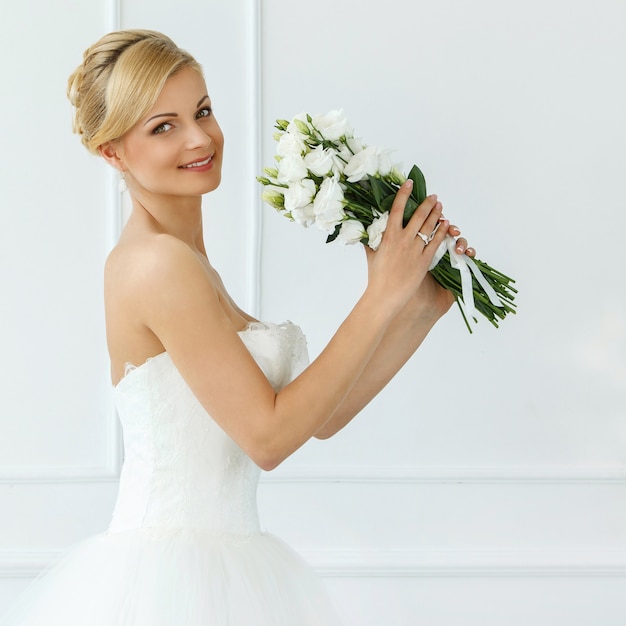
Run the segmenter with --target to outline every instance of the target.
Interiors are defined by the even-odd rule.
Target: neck
[[[201,196],[187,197],[172,197],[156,199],[152,198],[148,199],[135,197],[131,194],[133,207],[128,223],[152,232],[169,234],[187,243],[190,247],[206,256],[203,238],[203,228],[201,204]]]

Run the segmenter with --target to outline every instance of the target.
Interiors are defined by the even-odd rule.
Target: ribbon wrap
[[[485,278],[473,259],[466,255],[457,253],[455,248],[456,244],[456,240],[450,235],[446,235],[446,237],[437,250],[431,262],[429,269],[430,270],[437,266],[447,251],[449,253],[450,265],[459,271],[461,275],[462,298],[461,302],[466,316],[473,317],[475,312],[475,306],[472,282],[472,274],[483,289],[492,304],[502,308],[502,302],[494,290]]]

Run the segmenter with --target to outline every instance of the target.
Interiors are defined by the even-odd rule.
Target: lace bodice
[[[117,532],[139,528],[169,529],[188,527],[243,534],[258,532],[259,526],[256,502],[256,491],[260,470],[237,445],[204,410],[175,367],[165,351],[137,367],[130,367],[126,375],[114,389],[114,399],[123,428],[125,458],[120,480],[119,494],[109,532]],[[254,323],[238,334],[274,388],[278,390],[292,380],[305,366],[308,358],[305,338],[298,327],[288,322],[280,325]]]

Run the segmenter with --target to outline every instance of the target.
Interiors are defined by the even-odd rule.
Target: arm
[[[205,409],[257,464],[267,470],[275,467],[323,427],[350,393],[378,348],[392,321],[419,289],[436,248],[443,239],[447,226],[439,229],[432,246],[425,246],[416,235],[418,230],[432,232],[442,213],[433,198],[427,199],[417,210],[406,228],[402,228],[402,212],[411,187],[401,188],[393,206],[384,240],[370,266],[368,285],[363,295],[324,350],[301,375],[279,392],[275,392],[241,341],[220,304],[219,297],[206,275],[205,268],[192,250],[182,242],[167,235],[157,237],[158,244],[146,260],[145,267],[136,283],[133,299],[142,323],[158,337],[179,371]]]
[[[354,387],[332,417],[314,436],[319,439],[330,438],[351,421],[388,383],[415,352],[434,325],[449,309],[454,302],[453,294],[441,287],[428,273],[418,291],[392,321],[377,348]],[[467,247],[466,238],[458,238],[457,249],[460,253],[464,252],[470,256],[475,256],[475,249]],[[461,233],[457,227],[450,226],[448,233],[453,236],[457,236]],[[375,252],[365,247],[369,265]]]

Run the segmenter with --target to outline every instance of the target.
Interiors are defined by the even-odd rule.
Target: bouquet
[[[303,113],[290,120],[277,120],[275,167],[264,168],[264,175],[256,178],[265,186],[261,198],[284,216],[306,227],[313,225],[327,234],[327,243],[336,240],[346,244],[363,243],[376,250],[381,242],[392,203],[399,188],[407,180],[400,165],[392,162],[390,150],[367,145],[355,136],[343,112],[339,110],[314,116]],[[468,319],[476,319],[475,312],[482,313],[495,327],[509,313],[515,313],[514,297],[517,291],[512,285],[515,281],[481,261],[456,252],[454,238],[448,234],[437,251],[429,269],[436,281],[454,294],[467,328],[472,332]],[[404,212],[404,225],[427,196],[424,176],[415,164],[408,174],[414,184]]]

